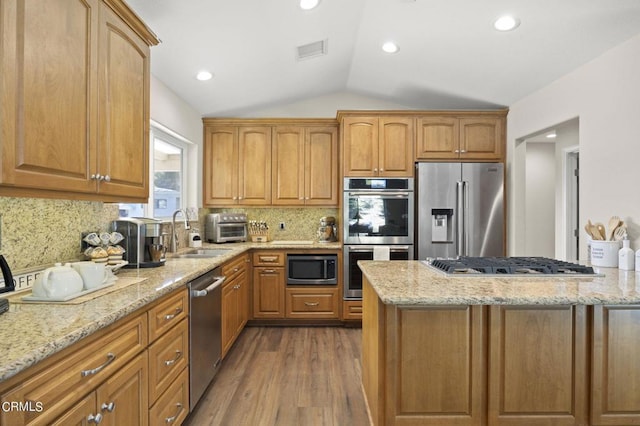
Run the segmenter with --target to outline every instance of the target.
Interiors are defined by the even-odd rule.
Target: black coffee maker
[[[126,268],[145,268],[161,266],[165,264],[165,257],[166,249],[162,240],[161,227],[162,221],[149,218],[122,218],[112,222],[111,227],[112,231],[118,232],[124,236],[124,240],[119,243],[125,250],[123,259],[128,261]]]

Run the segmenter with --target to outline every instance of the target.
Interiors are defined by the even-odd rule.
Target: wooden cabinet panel
[[[158,302],[148,311],[149,319],[149,340],[152,342],[161,335],[166,332],[188,316],[189,296],[187,290],[180,290],[162,299]]]
[[[413,176],[413,169],[414,136],[413,127],[413,118],[407,117],[343,117],[342,129],[344,160],[343,176]]]
[[[503,155],[504,136],[503,135],[503,120],[499,118],[460,118],[460,159],[501,159]]]
[[[241,127],[239,130],[239,146],[238,150],[240,162],[239,164],[238,203],[245,205],[267,205],[271,203],[271,127]]]
[[[378,168],[378,119],[375,117],[345,117],[342,122],[342,136],[344,169],[343,172],[344,176],[375,176]]]
[[[238,190],[238,135],[236,127],[206,127],[205,131],[204,150],[204,166],[203,170],[204,180],[203,188],[205,205],[227,205],[236,203]]]
[[[285,318],[285,276],[283,267],[253,267],[253,318],[259,319],[272,318]]]
[[[587,425],[587,389],[586,306],[492,306],[491,311],[490,352],[489,393],[489,423],[503,425],[547,425],[552,417],[554,425]]]
[[[96,393],[92,392],[76,403],[75,403],[73,407],[67,411],[59,418],[49,424],[52,426],[86,426],[89,424],[88,419],[89,415],[97,415],[96,406]]]
[[[0,411],[1,424],[25,424],[37,418],[39,422],[46,423],[57,417],[80,396],[90,391],[103,380],[121,368],[147,345],[147,334],[146,313],[130,320],[96,340],[78,349],[48,368],[30,377],[2,396],[2,402],[15,401],[40,401],[46,409],[40,413],[36,412]]]
[[[273,193],[273,204],[280,205],[303,205],[305,193],[305,167],[304,169],[305,159],[304,128],[300,127],[275,127],[273,134],[272,158],[273,172],[273,179],[272,183]]]
[[[305,160],[303,168],[305,172],[305,205],[338,205],[338,181],[339,183],[338,170],[339,165],[338,158],[338,150],[337,129],[335,125],[330,127],[308,128],[305,133]]]
[[[421,117],[417,119],[416,158],[439,159],[457,158],[457,151],[459,144],[459,120],[452,117],[442,117],[434,116],[432,117]]]
[[[253,266],[267,266],[269,267],[274,266],[284,266],[286,254],[284,251],[264,251],[260,250],[260,251],[253,253]]]
[[[100,193],[148,199],[148,151],[149,143],[150,53],[148,45],[127,26],[120,19],[109,7],[105,6],[101,8],[101,23],[99,69],[99,98],[100,112],[99,116],[98,159],[97,173],[106,176],[105,180],[99,180],[98,189]]]
[[[350,300],[344,300],[343,303],[343,307],[342,320],[362,320],[363,316],[362,301]]]
[[[391,118],[382,116],[379,120],[379,176],[411,176],[413,172],[414,142],[414,133],[413,129],[414,119],[410,117],[405,118],[397,117]]]
[[[593,318],[592,365],[591,420],[593,425],[623,425],[640,424],[640,362],[637,349],[640,345],[640,306],[636,305],[622,306],[606,306],[598,305],[593,307],[594,311]]]
[[[101,424],[116,426],[125,425],[135,425],[146,426],[148,422],[148,403],[147,352],[145,351],[123,368],[116,372],[97,389],[97,410],[104,415]],[[113,407],[111,412],[108,407]]]
[[[248,254],[244,254],[223,265],[223,274],[227,277],[227,281],[223,284],[222,293],[222,356],[224,357],[242,331],[249,317],[249,302],[248,261],[249,257]]]
[[[339,306],[338,289],[292,288],[286,288],[286,318],[293,318],[335,319],[339,318]]]
[[[25,188],[34,188],[91,193],[96,191],[96,182],[88,178],[95,168],[97,135],[96,131],[98,107],[96,70],[97,66],[99,1],[59,0],[45,2],[14,0],[3,0],[0,12],[0,65],[4,83],[0,90],[0,130],[2,171],[0,182]]]
[[[158,400],[149,411],[149,425],[181,425],[188,414],[189,408],[189,381],[188,369],[185,368],[178,377],[167,390]]]
[[[180,323],[170,330],[149,347],[149,405],[153,405],[158,397],[166,390],[188,364],[189,334],[188,325],[188,321],[185,317]]]

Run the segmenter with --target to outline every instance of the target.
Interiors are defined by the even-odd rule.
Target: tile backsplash
[[[11,268],[18,271],[52,264],[59,261],[80,260],[84,258],[80,251],[81,232],[107,230],[110,222],[118,217],[118,205],[99,202],[65,200],[0,197],[0,206],[2,237],[0,253],[6,258]]]
[[[320,218],[324,216],[332,216],[336,218],[338,231],[338,240],[343,240],[340,231],[341,221],[338,216],[338,208],[320,208],[306,207],[302,208],[244,208],[222,209],[203,209],[205,213],[238,212],[246,212],[248,220],[266,221],[269,227],[269,240],[317,240],[317,232],[319,225]],[[284,230],[279,229],[280,222],[285,224]]]

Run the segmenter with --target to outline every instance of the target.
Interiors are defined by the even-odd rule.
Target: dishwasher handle
[[[214,277],[215,281],[204,289],[200,290],[192,290],[192,297],[203,297],[207,296],[210,291],[212,291],[219,286],[223,284],[227,277],[223,276],[216,276],[218,277]]]

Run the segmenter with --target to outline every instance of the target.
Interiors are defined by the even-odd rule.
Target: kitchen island
[[[363,384],[373,424],[381,425],[640,425],[640,282],[635,273],[609,268],[596,269],[602,276],[564,278],[526,277],[448,276],[417,261],[360,261],[359,265],[364,275],[363,304]]]

